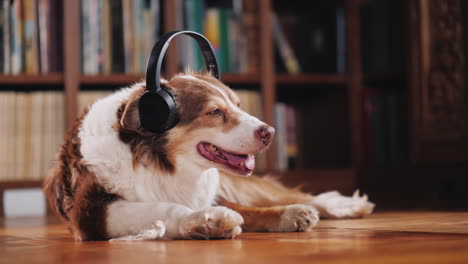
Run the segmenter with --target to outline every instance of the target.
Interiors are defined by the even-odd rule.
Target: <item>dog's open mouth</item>
[[[210,161],[222,164],[228,168],[241,175],[250,175],[255,167],[255,160],[253,154],[238,154],[226,151],[210,143],[206,142],[202,142],[197,145],[197,147],[199,154]]]

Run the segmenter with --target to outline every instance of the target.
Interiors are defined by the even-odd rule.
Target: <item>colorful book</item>
[[[24,3],[24,39],[25,61],[25,72],[29,74],[35,74],[39,73],[39,51],[38,42],[37,7],[37,0],[25,0]]]
[[[12,51],[12,57],[11,72],[14,74],[21,74],[24,70],[24,42],[23,35],[24,37],[23,31],[24,27],[23,26],[24,21],[23,4],[23,0],[15,0],[12,5],[11,18],[11,25],[12,33],[11,35],[12,39],[11,43]]]
[[[218,26],[219,20],[219,9],[217,8],[210,8],[206,10],[205,15],[204,33],[205,37],[209,40],[214,50],[216,56],[219,62],[221,56],[220,51],[220,39],[219,24]]]

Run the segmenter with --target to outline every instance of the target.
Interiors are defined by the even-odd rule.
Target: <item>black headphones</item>
[[[216,79],[220,79],[220,74],[216,58],[212,47],[209,41],[201,34],[191,31],[173,31],[165,34],[157,41],[152,50],[147,64],[146,79],[146,86],[147,90],[141,97],[139,101],[139,114],[141,125],[144,129],[153,132],[161,133],[170,129],[176,125],[178,118],[176,103],[172,94],[165,89],[161,88],[160,81],[160,73],[163,59],[166,51],[169,46],[171,40],[176,36],[182,34],[188,35],[196,40],[204,57],[206,69],[212,73]]]

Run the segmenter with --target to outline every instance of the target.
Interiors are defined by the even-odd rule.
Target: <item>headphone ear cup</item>
[[[177,114],[175,101],[171,94],[164,90],[165,89],[161,89],[157,92],[147,91],[140,97],[139,104],[139,114],[142,127],[147,130],[153,132],[157,132],[161,133],[171,128],[175,125],[177,118]]]

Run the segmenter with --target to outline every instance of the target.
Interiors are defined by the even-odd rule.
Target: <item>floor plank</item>
[[[155,241],[133,242],[75,242],[63,225],[52,218],[27,218],[5,219],[0,222],[0,259],[0,263],[146,263],[150,262],[181,263],[284,263],[437,263],[468,263],[468,213],[444,212],[389,212],[374,214],[364,219],[338,220],[322,220],[313,232],[303,233],[245,233],[235,239],[206,241]]]

